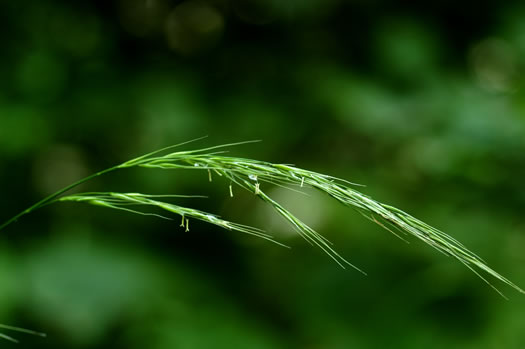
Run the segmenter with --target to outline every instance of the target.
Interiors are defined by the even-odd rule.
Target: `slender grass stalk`
[[[382,227],[404,240],[405,236],[412,235],[447,256],[454,258],[471,270],[498,293],[505,297],[482,273],[499,280],[520,292],[525,293],[521,288],[489,267],[482,259],[467,249],[464,245],[445,233],[392,206],[377,201],[356,190],[357,184],[327,175],[303,169],[287,164],[277,164],[245,158],[225,156],[225,148],[257,141],[242,142],[221,145],[194,150],[171,152],[174,148],[193,142],[190,141],[155,151],[135,158],[113,167],[103,170],[76,182],[46,197],[8,220],[0,226],[2,230],[22,217],[42,207],[59,202],[80,202],[145,215],[150,215],[166,219],[172,218],[158,213],[148,212],[147,208],[157,209],[168,215],[177,215],[181,217],[181,224],[188,232],[190,219],[200,220],[223,228],[248,234],[285,246],[260,229],[224,220],[217,215],[167,202],[166,199],[176,199],[181,195],[150,195],[138,193],[92,192],[64,195],[70,190],[96,177],[114,171],[137,167],[165,170],[185,170],[207,171],[211,182],[213,173],[229,181],[230,196],[233,196],[232,184],[252,193],[270,206],[290,223],[298,234],[309,243],[318,247],[342,267],[350,266],[365,274],[362,270],[350,263],[335,251],[327,239],[310,227],[273,199],[263,190],[265,185],[276,185],[300,191],[304,188],[313,188],[331,197],[342,204],[356,210],[366,218]],[[40,335],[42,334],[14,327],[0,325],[0,328]],[[11,337],[0,333],[0,337],[14,341]]]
[[[67,186],[48,196],[29,207],[25,210],[19,213],[0,225],[0,230],[17,221],[19,218],[53,202],[56,198],[74,188],[92,179],[102,175],[116,170],[124,166],[127,163],[125,163],[118,166],[116,166],[100,171],[82,179]],[[201,137],[194,140],[189,141],[170,146],[139,157],[131,161],[139,161],[140,159],[149,157],[166,150],[187,144],[191,142],[197,141],[202,139],[206,137]]]
[[[25,210],[19,213],[0,225],[0,230],[17,221],[21,217],[32,212],[37,209],[47,205],[55,199],[66,192],[96,177],[101,175],[112,171],[116,169],[115,167],[112,167],[89,176],[69,185],[62,189],[58,191],[39,201]]]
[[[18,332],[33,335],[42,337],[46,337],[46,334],[22,328],[0,324],[0,329]],[[18,343],[18,340],[12,337],[2,333],[0,333],[0,338],[3,339],[16,343]]]

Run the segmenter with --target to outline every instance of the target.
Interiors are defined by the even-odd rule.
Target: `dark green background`
[[[1,1],[0,10],[0,171],[2,220],[7,219],[40,198],[88,174],[152,150],[208,134],[209,138],[192,146],[199,147],[257,138],[264,142],[233,149],[235,155],[293,164],[365,184],[364,193],[403,209],[459,239],[505,276],[525,287],[525,185],[525,8],[519,1],[414,3],[407,1],[278,0],[184,1],[154,0],[100,1]],[[228,183],[217,177],[209,184],[206,174],[139,169],[114,173],[86,184],[82,189],[208,195],[209,200],[196,199],[180,203],[213,212],[232,220],[262,227],[293,248],[288,250],[266,242],[192,221],[189,234],[175,223],[76,204],[58,204],[37,212],[0,232],[0,322],[48,332],[47,340],[17,334],[23,348],[525,348],[525,296],[496,283],[512,299],[506,302],[466,268],[415,240],[409,246],[356,213],[312,192],[308,198],[280,189],[264,189],[333,242],[337,251],[370,274],[367,278],[352,270],[342,270],[325,255],[292,233],[290,227],[251,195],[236,188],[234,198],[229,198]]]

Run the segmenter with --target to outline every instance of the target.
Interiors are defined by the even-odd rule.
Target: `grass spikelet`
[[[160,217],[166,219],[171,218],[154,213],[143,211],[139,208],[148,206],[162,210],[182,217],[181,227],[184,227],[186,231],[189,231],[189,218],[191,218],[215,225],[228,230],[236,231],[251,235],[268,240],[281,246],[286,246],[276,241],[262,230],[252,227],[228,221],[220,218],[219,216],[195,209],[181,206],[166,202],[157,200],[156,198],[173,198],[182,197],[179,195],[150,195],[138,193],[133,193],[100,192],[96,193],[83,193],[61,197],[55,201],[68,202],[80,202],[126,211],[143,215],[148,215]],[[131,209],[130,206],[136,208]]]

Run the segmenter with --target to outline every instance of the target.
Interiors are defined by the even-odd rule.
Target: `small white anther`
[[[249,177],[249,179],[253,181],[257,181],[257,176],[252,174],[250,174]]]

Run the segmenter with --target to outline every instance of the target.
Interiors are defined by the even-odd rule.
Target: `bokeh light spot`
[[[517,77],[517,55],[514,48],[505,41],[498,38],[489,38],[482,41],[473,47],[470,53],[470,64],[479,84],[484,88],[490,91],[497,92],[511,92],[514,88],[515,81]]]
[[[119,13],[121,23],[126,30],[132,34],[141,37],[147,36],[161,30],[164,19],[169,10],[169,3],[165,0],[121,0],[119,3]]]
[[[191,55],[203,51],[212,47],[218,40],[223,32],[224,24],[224,20],[222,14],[216,9],[207,3],[199,1],[187,1],[175,7],[166,19],[165,28],[165,33],[168,46],[173,50],[185,55]]]

